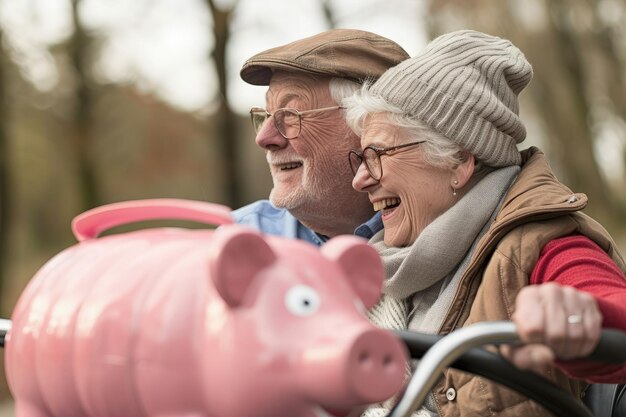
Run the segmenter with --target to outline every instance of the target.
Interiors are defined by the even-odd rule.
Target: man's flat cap
[[[377,79],[387,70],[409,57],[405,50],[390,39],[365,31],[349,29],[334,29],[278,47],[261,52],[248,59],[244,64],[240,72],[240,76],[245,82],[255,85],[269,85],[273,72],[278,70],[290,72],[345,78],[361,83],[366,79]]]

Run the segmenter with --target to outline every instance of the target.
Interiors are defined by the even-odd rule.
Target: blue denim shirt
[[[285,209],[277,208],[272,205],[268,200],[260,200],[233,211],[232,215],[235,223],[246,225],[267,234],[300,239],[319,246],[326,242],[329,238],[325,236],[318,234],[301,223]],[[384,227],[383,225],[380,213],[378,213],[365,223],[361,225],[355,230],[354,234],[368,239]]]

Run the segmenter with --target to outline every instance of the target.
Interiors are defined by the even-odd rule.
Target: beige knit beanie
[[[416,118],[447,137],[488,165],[498,167],[521,164],[521,156],[515,145],[525,140],[526,130],[519,117],[517,95],[532,79],[532,68],[520,50],[507,40],[471,30],[463,30],[442,35],[431,42],[422,53],[401,63],[387,71],[370,89],[371,93],[402,109],[411,117]]]

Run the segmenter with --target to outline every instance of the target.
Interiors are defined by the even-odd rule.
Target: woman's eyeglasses
[[[289,108],[281,108],[272,113],[267,112],[264,108],[254,107],[250,110],[251,119],[255,132],[257,135],[265,123],[270,117],[273,117],[275,127],[284,138],[288,140],[297,138],[300,133],[302,116],[310,113],[335,110],[343,108],[342,106],[332,106],[323,108],[300,111]]]
[[[396,150],[420,144],[425,142],[424,140],[391,147],[383,148],[371,145],[367,147],[362,151],[349,151],[349,161],[353,174],[356,175],[361,164],[364,163],[369,174],[375,181],[379,181],[383,176],[382,166],[380,158],[383,155],[389,155],[396,151]]]

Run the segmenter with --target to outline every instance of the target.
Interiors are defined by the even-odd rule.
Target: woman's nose
[[[286,147],[289,141],[283,137],[275,126],[273,120],[268,119],[263,125],[260,130],[256,136],[255,141],[257,145],[261,148],[265,150],[276,150],[281,149]]]
[[[371,176],[363,163],[361,163],[354,178],[353,177],[352,185],[355,190],[361,192],[369,192],[368,188],[374,185],[378,184],[378,181],[374,180]]]

